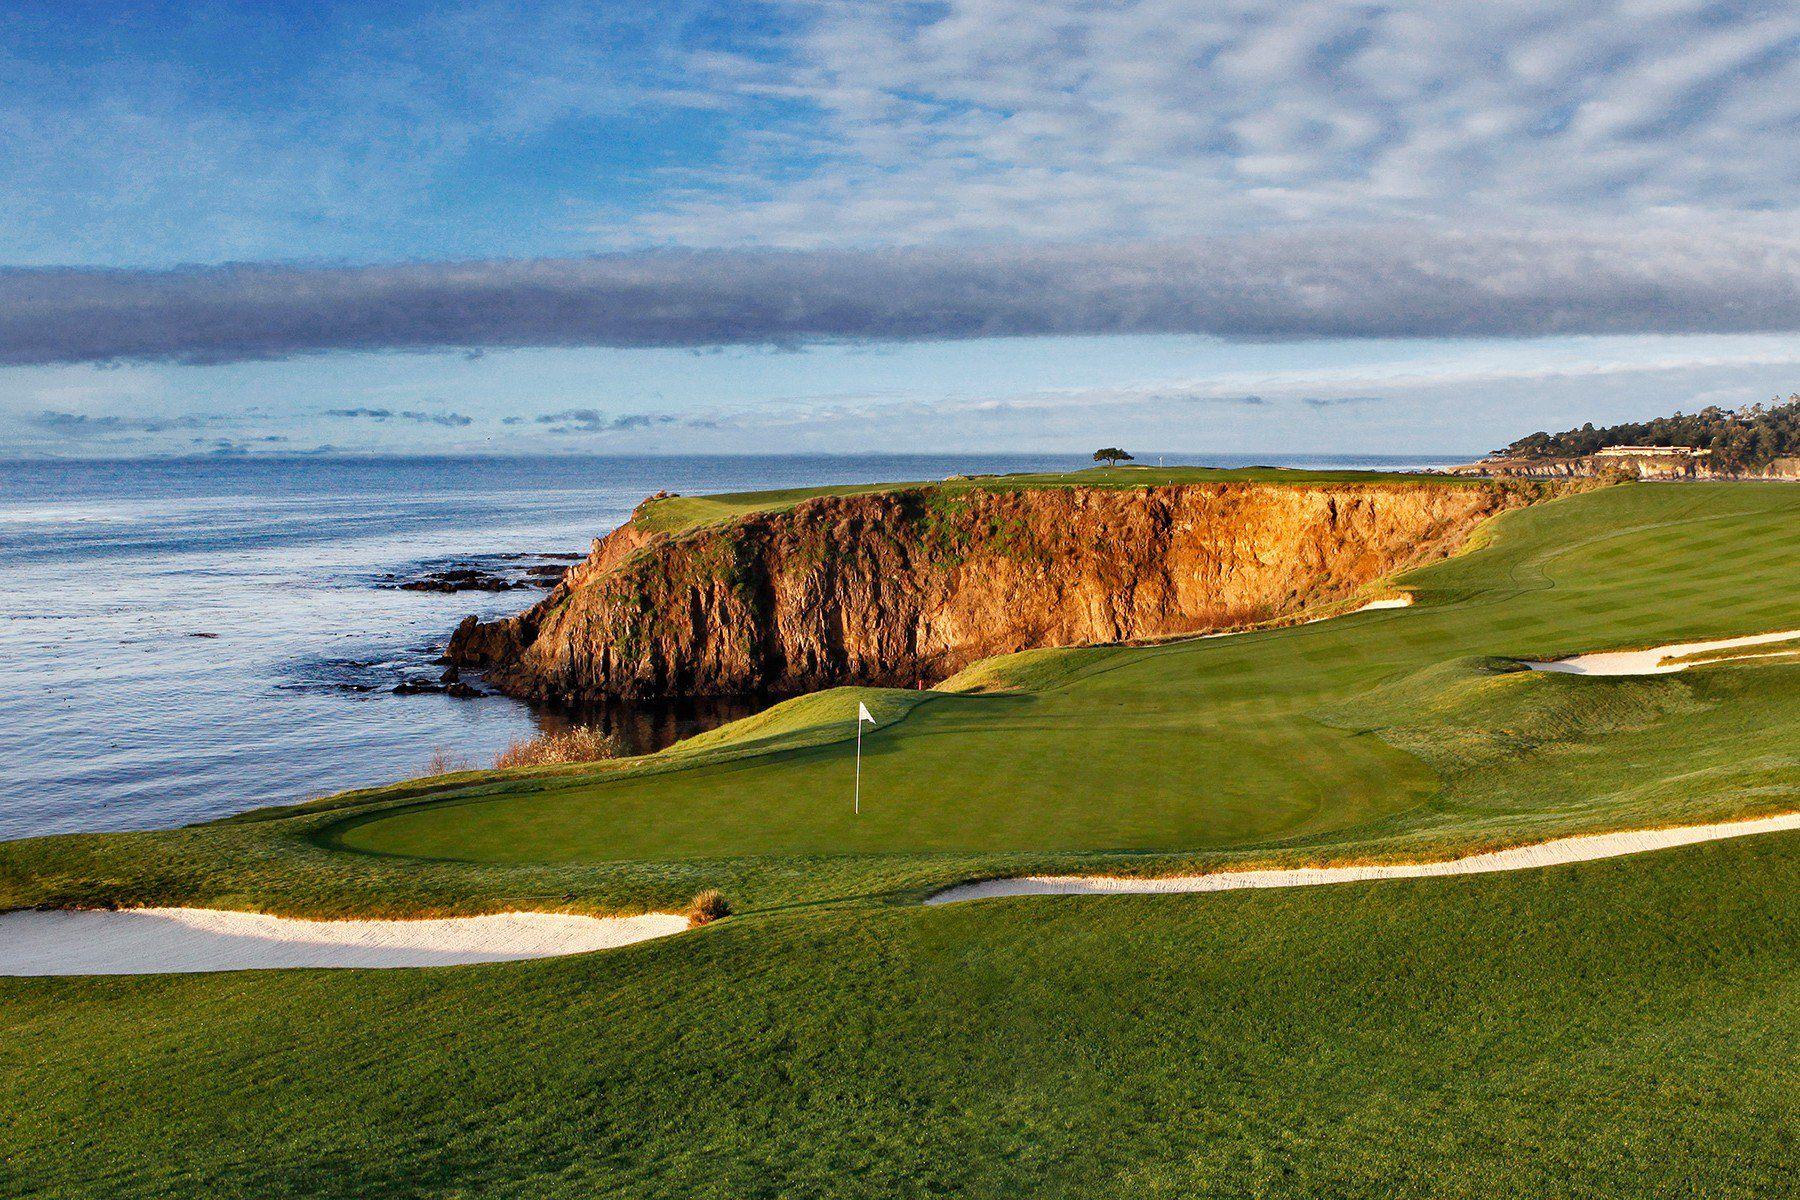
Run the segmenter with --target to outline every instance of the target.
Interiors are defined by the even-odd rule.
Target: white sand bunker
[[[1366,612],[1407,608],[1414,604],[1414,596],[1410,593],[1400,593],[1394,596],[1369,601],[1356,608],[1345,612],[1310,618],[1296,624],[1301,626],[1336,620]],[[1175,639],[1171,642],[1158,644],[1179,644],[1200,640],[1237,637],[1252,633],[1266,632],[1285,627],[1264,625],[1247,628],[1207,633]],[[1289,625],[1284,628],[1292,628],[1297,626]]]
[[[1363,612],[1411,607],[1415,599],[1408,593],[1403,593],[1396,596],[1369,601],[1346,615],[1352,615]]]
[[[1788,652],[1800,652],[1800,630],[1796,630],[1720,640],[1675,644],[1641,650],[1591,653],[1554,661],[1524,663],[1534,670],[1600,676],[1620,676],[1671,673],[1711,663],[1773,656]],[[1735,650],[1772,645],[1791,641],[1792,646],[1759,654],[1732,654]]]
[[[1447,876],[1520,870],[1597,860],[1749,835],[1800,829],[1800,811],[1763,818],[1706,825],[1576,836],[1451,860],[1342,867],[1248,870],[1156,878],[1134,878],[1111,876],[1031,876],[958,885],[927,898],[927,905],[1009,896],[1185,893],[1260,888],[1284,888],[1391,879]]]
[[[684,916],[662,913],[615,918],[524,912],[444,919],[402,920],[300,920],[260,914],[189,908],[146,909],[0,912],[0,974],[17,976],[176,973],[303,967],[350,968],[420,967],[549,957],[606,949],[680,932],[688,926]]]

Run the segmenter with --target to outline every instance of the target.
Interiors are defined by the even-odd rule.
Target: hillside
[[[1708,452],[1710,472],[1723,476],[1764,473],[1780,459],[1800,455],[1800,393],[1782,401],[1730,410],[1711,405],[1697,412],[1601,427],[1590,424],[1557,433],[1536,432],[1519,439],[1494,454],[1496,458],[1525,460],[1578,459],[1609,447],[1630,446],[1688,447]]]
[[[1126,470],[1106,473],[1136,486],[1073,477],[729,497],[652,499],[537,606],[516,617],[458,628],[447,655],[459,666],[486,668],[489,680],[513,694],[554,699],[793,692],[846,684],[905,686],[940,681],[979,659],[1028,649],[1152,639],[1251,625],[1340,602],[1388,574],[1447,553],[1481,520],[1538,493],[1488,484],[1418,480],[1337,482],[1284,473],[1287,481],[1154,482],[1156,474]]]

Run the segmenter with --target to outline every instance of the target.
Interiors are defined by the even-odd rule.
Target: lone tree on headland
[[[1121,461],[1133,461],[1133,456],[1125,450],[1115,447],[1108,447],[1096,451],[1093,456],[1094,462],[1103,462],[1112,467]]]

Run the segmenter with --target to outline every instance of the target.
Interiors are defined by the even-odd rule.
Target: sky
[[[1158,452],[1476,454],[1536,429],[1762,401],[1800,389],[1800,13],[1791,3],[1275,2],[996,0],[677,3],[6,3],[0,13],[0,455],[1078,451],[1109,443]]]

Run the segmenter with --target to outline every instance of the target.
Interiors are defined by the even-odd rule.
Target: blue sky
[[[52,4],[12,2],[0,19],[0,446],[29,455],[459,451],[1078,450],[1113,442],[1178,452],[1477,452],[1532,428],[1766,399],[1799,388],[1800,15],[1791,5],[1640,0],[1603,4],[947,0],[943,3]]]

